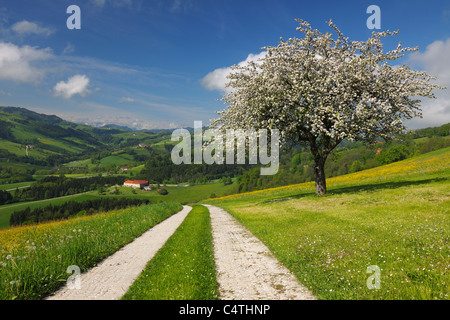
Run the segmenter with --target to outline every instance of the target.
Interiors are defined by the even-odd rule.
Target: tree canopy
[[[303,38],[291,38],[286,41],[282,39],[276,47],[263,47],[267,54],[258,61],[252,61],[244,65],[235,65],[228,77],[230,81],[227,86],[231,89],[222,99],[228,106],[225,110],[218,112],[219,118],[212,121],[212,125],[222,129],[279,129],[281,144],[308,144],[315,160],[316,193],[321,194],[326,193],[326,184],[324,171],[324,164],[330,152],[344,140],[372,142],[377,138],[388,139],[405,131],[404,120],[422,116],[418,97],[435,98],[432,90],[440,87],[429,81],[436,79],[422,71],[416,71],[405,65],[392,65],[391,62],[403,57],[406,52],[417,51],[419,48],[403,48],[400,42],[396,49],[384,52],[382,38],[397,35],[398,31],[373,32],[371,37],[366,41],[352,41],[345,37],[331,20],[327,23],[333,32],[322,33],[318,30],[312,28],[308,22],[298,19],[300,26],[296,29],[303,34]]]

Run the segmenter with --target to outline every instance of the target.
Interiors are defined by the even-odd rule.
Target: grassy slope
[[[0,232],[0,300],[16,299],[20,300],[39,299],[46,296],[62,286],[70,275],[66,271],[68,266],[78,265],[83,273],[149,229],[182,209],[181,205],[174,203],[163,203],[153,205],[114,211],[87,217],[73,219],[66,221],[35,226],[16,228]]]
[[[217,300],[217,284],[215,272],[215,267],[209,211],[205,207],[196,205],[174,234],[158,252],[138,278],[129,289],[122,299],[127,300]]]
[[[118,166],[127,165],[133,162],[134,162],[133,158],[131,155],[125,154],[121,154],[119,155],[112,155],[104,158],[100,160],[100,163],[101,167],[105,167],[114,165]]]
[[[449,265],[449,245],[450,231],[448,217],[450,205],[450,161],[450,147],[398,163],[328,180],[329,194],[323,197],[314,196],[314,185],[309,183],[226,197],[208,202],[225,208],[243,223],[271,249],[281,262],[296,274],[300,281],[306,285],[321,299],[449,299],[450,284]],[[373,264],[381,268],[381,290],[369,290],[366,284],[369,276],[366,269]]]
[[[4,149],[18,156],[25,156],[25,149],[24,144],[30,144],[32,140],[39,141],[41,145],[36,148],[28,151],[30,157],[42,160],[52,155],[71,154],[76,155],[85,151],[89,148],[97,149],[100,153],[104,148],[106,144],[99,142],[102,136],[109,134],[116,138],[122,138],[124,144],[130,139],[147,144],[158,144],[162,141],[170,141],[171,132],[136,132],[113,128],[94,128],[89,126],[68,122],[53,116],[49,116],[18,108],[6,108],[0,107],[0,122],[1,120],[12,124],[11,132],[14,137],[13,142],[0,138],[0,149]],[[127,154],[122,154],[117,156],[107,157],[101,160],[101,167],[113,165],[126,165],[134,161],[132,156]],[[54,135],[41,128],[45,128],[49,125],[50,131],[55,130],[61,134]],[[163,149],[163,144],[156,149]],[[67,135],[60,133],[65,131]],[[70,127],[71,132],[67,131]],[[77,166],[85,166],[81,165],[74,164]]]
[[[83,146],[92,146],[87,142],[80,139],[50,138],[41,133],[37,132],[34,126],[40,122],[30,118],[29,115],[25,115],[13,114],[2,111],[0,111],[0,119],[10,121],[14,126],[11,130],[15,138],[21,141],[37,139],[45,145],[61,148],[59,150],[72,153],[78,153],[84,150]],[[25,149],[21,144],[0,139],[0,149],[5,149],[19,156],[25,156]],[[42,158],[46,157],[50,154],[56,154],[56,152],[39,148],[28,151],[31,157]],[[71,144],[72,140],[78,142],[78,146]],[[26,119],[30,122],[26,124],[23,124],[19,121],[25,121]]]
[[[99,198],[91,192],[87,194],[81,194],[51,199],[42,200],[29,202],[16,203],[2,206],[0,206],[0,230],[9,228],[9,221],[11,214],[17,211],[25,210],[28,206],[32,210],[39,207],[44,207],[50,205],[60,205],[66,202],[71,201],[75,201],[79,202]]]
[[[23,187],[29,186],[34,182],[32,181],[28,182],[24,182],[9,184],[0,185],[0,190],[10,190]]]

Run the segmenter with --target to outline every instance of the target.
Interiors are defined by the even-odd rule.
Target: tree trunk
[[[309,137],[310,147],[312,153],[315,161],[314,168],[316,191],[316,195],[323,195],[327,193],[326,181],[325,172],[325,163],[330,153],[342,140],[330,141],[330,139],[326,137],[321,139],[326,142],[325,146],[320,147],[317,143],[317,137],[307,133]]]
[[[315,176],[316,194],[319,195],[323,195],[327,193],[326,182],[325,172],[324,168],[326,159],[326,157],[321,156],[323,157],[318,157],[315,159],[314,172]]]

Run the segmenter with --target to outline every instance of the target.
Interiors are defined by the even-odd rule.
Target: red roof
[[[129,181],[125,181],[125,183],[132,184],[136,184],[143,185],[148,184],[148,181],[142,180],[127,180]]]

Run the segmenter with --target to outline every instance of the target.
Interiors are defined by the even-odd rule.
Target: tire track
[[[219,288],[219,297],[224,300],[316,300],[306,287],[302,286],[288,269],[281,265],[265,245],[235,219],[223,209],[209,205],[204,205],[210,210],[216,265]]]

